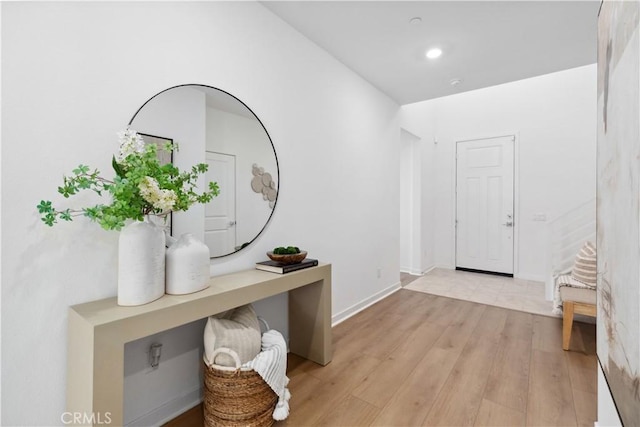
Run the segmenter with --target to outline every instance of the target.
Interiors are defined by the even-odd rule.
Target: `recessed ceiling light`
[[[450,85],[452,86],[456,86],[462,83],[462,79],[457,78],[453,78],[455,79],[450,80]]]
[[[413,25],[417,25],[421,23],[422,22],[422,18],[420,17],[414,17],[409,20],[409,23]]]
[[[430,59],[434,59],[440,57],[442,54],[442,50],[438,48],[432,48],[426,52],[426,57]]]

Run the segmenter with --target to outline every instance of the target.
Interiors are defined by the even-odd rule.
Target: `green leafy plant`
[[[218,183],[210,182],[206,190],[198,194],[196,183],[199,176],[208,170],[208,164],[201,163],[193,166],[190,171],[182,172],[172,164],[160,164],[157,155],[157,145],[147,144],[134,130],[128,129],[118,133],[120,140],[120,149],[117,156],[113,156],[112,165],[116,176],[111,180],[103,178],[98,170],[82,164],[72,171],[72,175],[63,177],[63,185],[57,188],[59,193],[68,198],[84,190],[92,191],[101,196],[109,195],[112,202],[79,209],[58,209],[53,206],[51,201],[43,200],[37,205],[42,221],[51,227],[60,220],[69,221],[78,216],[85,216],[101,225],[105,230],[120,230],[125,224],[126,220],[143,220],[145,215],[165,216],[174,211],[185,211],[195,203],[207,203],[219,194]],[[170,143],[163,148],[170,152],[178,148]]]
[[[301,252],[299,248],[297,247],[291,246],[287,246],[289,247],[278,247],[274,248],[273,253],[274,254],[280,255],[291,254],[296,254]]]

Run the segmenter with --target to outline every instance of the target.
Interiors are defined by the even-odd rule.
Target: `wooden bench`
[[[569,350],[574,316],[576,314],[596,317],[596,293],[595,289],[586,289],[567,287],[560,287],[560,293],[563,305],[563,341],[562,346],[563,350]]]

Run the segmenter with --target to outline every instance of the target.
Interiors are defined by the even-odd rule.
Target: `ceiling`
[[[397,102],[402,105],[527,78],[589,64],[596,63],[597,18],[600,0],[587,1],[266,1],[262,4],[304,35]],[[425,52],[430,47],[438,47],[444,52],[439,59],[426,59]],[[460,84],[453,86],[449,83],[454,79],[462,79]],[[411,18],[422,18],[411,24]]]

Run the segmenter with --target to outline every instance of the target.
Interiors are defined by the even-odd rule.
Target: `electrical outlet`
[[[547,217],[545,213],[535,213],[533,216],[533,221],[541,221],[543,222],[547,220]]]

